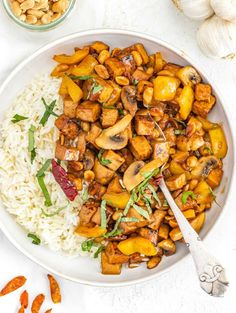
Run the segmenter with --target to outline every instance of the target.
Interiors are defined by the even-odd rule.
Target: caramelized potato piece
[[[169,226],[166,224],[161,224],[158,231],[158,236],[163,239],[168,239],[169,233]]]
[[[109,73],[112,77],[121,76],[124,74],[125,70],[125,65],[120,61],[116,58],[114,57],[113,57],[106,59],[105,64],[105,65]]]
[[[101,108],[100,104],[95,102],[89,101],[85,101],[78,105],[76,112],[76,117],[81,120],[87,122],[95,122],[99,117],[101,112]]]
[[[155,256],[151,258],[150,259],[147,263],[147,267],[148,269],[152,269],[158,266],[161,261],[161,257],[159,256]]]
[[[228,149],[227,143],[224,132],[221,126],[219,126],[209,130],[209,134],[212,148],[213,153],[217,158],[222,159],[226,156]]]
[[[101,121],[102,127],[106,128],[112,126],[117,122],[119,115],[118,110],[116,109],[103,108],[102,111]]]
[[[84,76],[91,75],[94,69],[95,65],[99,64],[98,63],[96,59],[91,55],[89,54],[76,66],[71,69],[71,74],[77,76]]]
[[[99,53],[104,50],[109,50],[109,46],[103,42],[99,41],[94,42],[91,46],[92,50],[93,49],[98,53]]]
[[[105,193],[102,198],[104,200],[106,200],[107,204],[115,208],[121,209],[125,209],[126,206],[130,198],[130,194],[126,191],[124,191],[120,193],[109,192]]]
[[[154,66],[155,72],[157,72],[161,71],[166,63],[166,62],[163,58],[160,52],[156,52],[158,53],[155,53],[154,58]]]
[[[89,227],[80,225],[78,225],[75,230],[76,231],[74,232],[83,237],[90,238],[94,238],[103,236],[107,231],[105,228],[102,228],[98,226],[93,227]]]
[[[215,169],[213,169],[208,176],[206,180],[206,181],[210,186],[213,189],[219,186],[223,175],[223,170],[219,168]]]
[[[95,176],[95,180],[99,183],[103,184],[101,185],[106,185],[110,182],[113,177],[115,173],[114,171],[109,169],[101,164],[97,158],[95,161],[95,163],[93,169]]]
[[[102,250],[101,257],[101,262],[102,274],[107,275],[119,275],[121,272],[121,268],[122,264],[111,264],[108,262],[108,258],[105,252],[103,251]]]
[[[187,183],[186,177],[185,173],[181,174],[172,176],[166,180],[166,184],[170,191],[172,191],[180,189]]]
[[[150,135],[152,134],[155,127],[155,122],[151,116],[147,115],[146,116],[142,115],[137,115],[139,116],[135,116],[135,130],[138,135],[142,135],[147,136],[145,135]]]
[[[119,154],[111,150],[108,150],[103,153],[103,158],[109,161],[109,164],[106,165],[108,168],[114,171],[117,171],[120,166],[125,162],[125,159]]]
[[[147,256],[153,256],[157,254],[157,252],[153,243],[151,243],[151,241],[145,238],[138,236],[136,237],[131,237],[125,240],[118,243],[117,247],[122,253],[126,255],[130,255],[136,252],[138,252]]]
[[[194,192],[197,196],[197,203],[200,204],[211,204],[214,199],[214,197],[212,193],[212,191],[210,187],[207,183],[206,181],[200,181],[196,188],[195,187]]]
[[[188,85],[186,86],[184,86],[179,97],[178,98],[178,102],[180,107],[179,114],[180,112],[180,117],[184,120],[186,120],[190,113],[191,112],[194,99],[194,92],[192,88]]]
[[[137,44],[135,44],[135,49],[138,51],[142,58],[143,62],[143,64],[147,64],[149,62],[149,58],[145,48],[144,48],[143,44],[139,43]]]
[[[53,58],[56,62],[69,65],[75,64],[81,62],[89,53],[89,49],[87,48],[83,48],[85,49],[78,50],[72,55],[64,55],[66,54],[59,55],[55,55]]]
[[[184,168],[181,166],[182,165],[178,163],[173,160],[172,160],[169,165],[169,169],[171,173],[171,174],[176,175],[181,174],[185,172]]]
[[[120,183],[120,179],[117,175],[116,178],[115,176],[111,182],[110,182],[108,186],[107,191],[108,195],[110,193],[122,193],[123,191],[123,189]]]
[[[144,160],[149,158],[152,152],[152,150],[151,146],[147,140],[144,136],[138,136],[130,139],[130,149],[132,153],[137,160]]]
[[[178,86],[179,88],[180,83],[179,79],[174,77],[160,76],[158,76],[158,77],[154,79],[154,99],[158,101],[170,101],[174,99]]]

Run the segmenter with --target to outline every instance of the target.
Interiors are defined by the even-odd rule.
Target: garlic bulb
[[[199,29],[197,33],[197,38],[198,44],[201,49],[203,53],[210,57],[217,58],[215,57],[226,58],[232,58],[236,56],[236,24],[222,19],[215,15],[203,22]]]
[[[207,18],[213,15],[215,13],[214,12],[210,5],[210,0],[172,0],[173,2],[177,7],[179,9],[188,17],[195,20],[202,20]]]
[[[236,0],[211,0],[211,2],[210,2],[212,7],[215,12],[215,14],[223,19],[230,21],[236,21]]]

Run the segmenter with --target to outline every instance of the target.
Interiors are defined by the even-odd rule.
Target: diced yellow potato
[[[89,49],[87,48],[83,48],[85,49],[78,50],[72,55],[64,55],[66,54],[59,55],[55,55],[53,58],[55,61],[59,63],[71,65],[74,64],[81,62],[89,53]]]
[[[191,86],[187,85],[182,89],[180,96],[178,97],[178,101],[180,108],[179,112],[182,119],[186,120],[190,113],[191,112],[194,99],[194,92]]]
[[[213,153],[217,158],[221,159],[225,157],[227,153],[228,148],[226,138],[223,130],[221,126],[219,126],[209,130],[209,134],[212,148]]]
[[[202,118],[201,116],[197,116],[197,118],[202,124],[203,129],[207,131],[211,130],[212,129],[218,127],[218,124],[216,123],[211,122],[206,119]]]
[[[75,230],[75,232],[79,235],[83,237],[89,238],[100,237],[106,233],[108,231],[104,228],[99,227],[101,226],[90,227],[79,225]]]
[[[180,80],[178,78],[165,76],[158,76],[158,77],[154,79],[154,99],[158,101],[170,101],[174,99],[177,89],[178,88],[180,84]]]
[[[154,244],[149,240],[145,238],[138,236],[136,237],[132,237],[120,242],[117,246],[117,247],[122,253],[126,255],[130,255],[136,252],[143,254],[147,256],[153,256],[157,254],[157,250],[155,248]]]
[[[107,204],[115,208],[121,209],[125,209],[126,206],[130,198],[130,194],[127,192],[116,193],[112,192],[108,192],[104,194],[102,198],[104,200],[106,200]]]
[[[196,188],[194,190],[194,194],[198,195],[197,196],[197,203],[200,204],[211,204],[214,198],[214,195],[213,197],[212,192],[210,187],[207,183],[206,181],[200,181]]]
[[[93,71],[96,64],[97,66],[98,62],[93,56],[89,54],[79,63],[79,65],[73,68],[72,67],[71,74],[72,74],[76,76],[84,76],[92,74]]]
[[[181,165],[173,160],[172,160],[169,165],[169,169],[172,174],[175,175],[184,173],[185,171]]]

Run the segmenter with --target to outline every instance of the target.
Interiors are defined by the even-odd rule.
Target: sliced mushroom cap
[[[119,150],[123,148],[127,145],[129,137],[129,133],[127,128],[132,120],[132,116],[128,113],[125,117],[118,121],[115,125],[104,130],[102,132],[96,139],[95,142],[97,146],[104,149]]]
[[[182,68],[177,72],[176,76],[181,80],[181,81],[185,86],[188,85],[192,86],[197,84],[201,82],[201,77],[197,71],[196,70],[196,69],[190,66],[187,66]]]
[[[219,160],[214,156],[206,156],[208,157],[204,157],[200,158],[197,164],[193,169],[191,172],[193,178],[204,178],[208,177],[208,176],[211,171],[211,170],[216,168],[220,165]]]
[[[123,177],[123,181],[124,185],[128,191],[132,190],[134,188],[140,183],[144,180],[144,176],[140,175],[140,170],[144,165],[145,163],[142,161],[135,161],[129,166],[125,172]]]
[[[85,170],[91,170],[93,168],[95,159],[95,153],[88,149],[87,148],[84,154],[83,161],[83,165]]]
[[[121,95],[121,99],[125,109],[133,116],[134,116],[137,110],[136,90],[137,89],[133,86],[125,86],[122,88]]]

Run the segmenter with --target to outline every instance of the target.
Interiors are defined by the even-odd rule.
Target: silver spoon
[[[168,188],[167,187],[163,178],[161,178],[159,182],[159,186],[163,193],[175,217],[184,239],[186,245],[189,249],[195,264],[201,288],[210,295],[217,297],[222,297],[224,294],[229,284],[226,278],[225,270],[221,264],[210,254],[205,246],[201,240],[198,234],[192,227],[182,212],[176,204]],[[165,142],[166,138],[163,132],[157,123],[155,123],[159,130]],[[161,167],[161,172],[165,165],[165,164]]]

